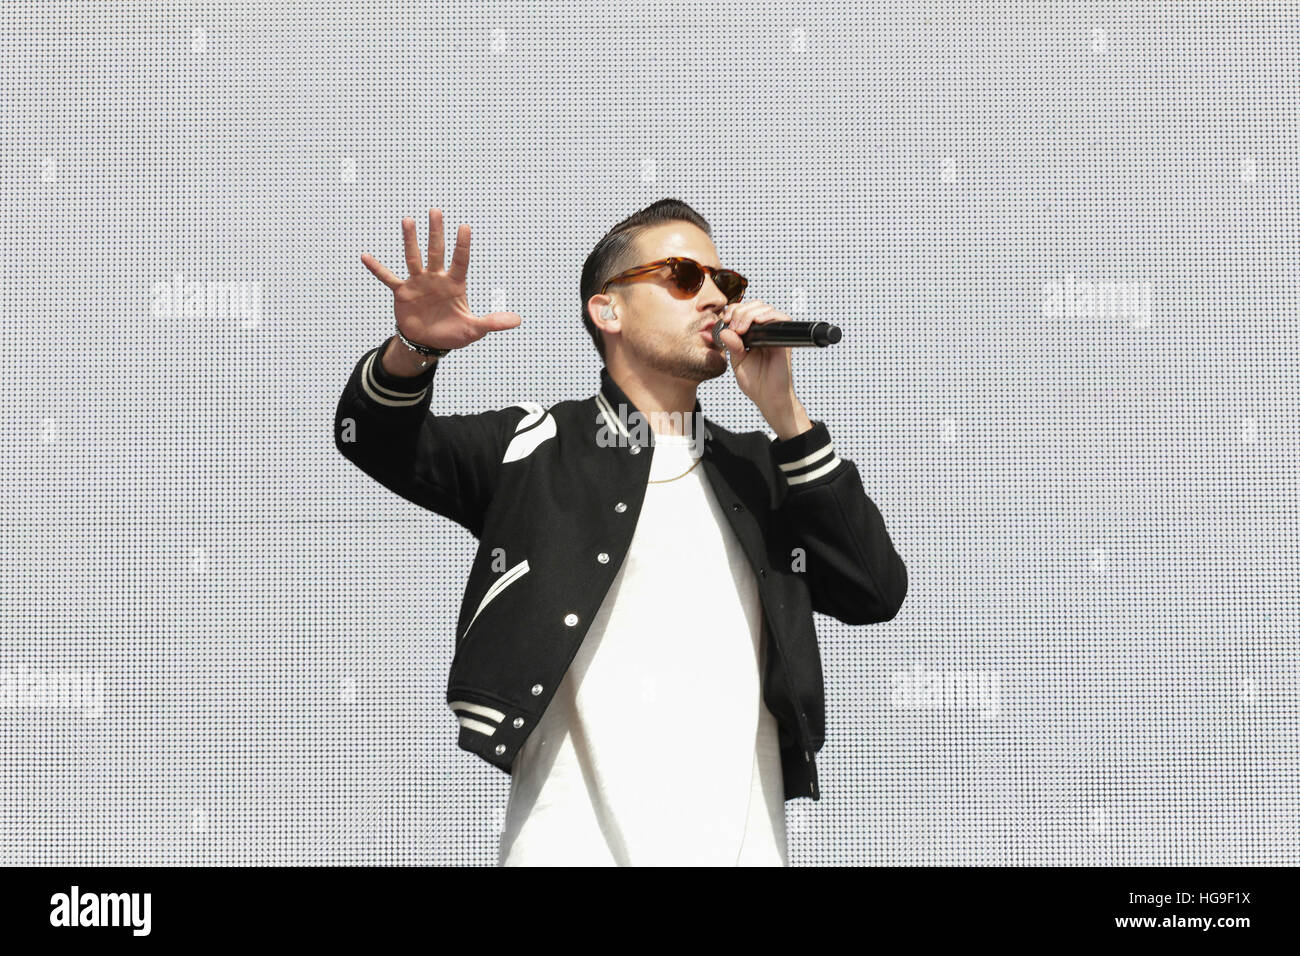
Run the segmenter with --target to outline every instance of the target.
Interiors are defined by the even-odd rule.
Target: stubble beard
[[[694,341],[675,340],[669,349],[662,344],[647,342],[638,350],[640,358],[645,365],[659,372],[678,378],[698,383],[716,378],[724,373],[728,366],[725,353],[709,348],[700,341],[698,333],[692,333]]]

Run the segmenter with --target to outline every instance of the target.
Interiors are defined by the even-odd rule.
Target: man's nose
[[[715,284],[712,276],[706,276],[703,286],[701,287],[700,294],[701,303],[709,305],[717,309],[727,305],[727,298]]]

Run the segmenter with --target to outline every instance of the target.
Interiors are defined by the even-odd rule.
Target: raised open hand
[[[361,262],[394,292],[394,308],[397,326],[403,336],[416,344],[437,348],[459,348],[478,340],[489,332],[517,327],[523,319],[517,313],[505,311],[476,316],[469,309],[466,294],[466,278],[469,260],[471,228],[467,223],[459,226],[451,267],[445,270],[442,210],[430,208],[429,213],[429,247],[427,267],[422,263],[413,219],[405,218],[402,223],[409,279],[402,281],[369,254],[362,254]]]

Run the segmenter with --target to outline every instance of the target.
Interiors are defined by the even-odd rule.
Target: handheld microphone
[[[799,321],[778,321],[765,323],[752,323],[745,333],[739,334],[746,351],[754,347],[825,347],[840,341],[842,334],[839,327],[824,321],[809,322]],[[726,347],[720,338],[721,331],[728,327],[725,320],[720,319],[711,330],[715,344]]]

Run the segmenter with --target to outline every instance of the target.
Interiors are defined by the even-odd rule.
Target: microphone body
[[[825,347],[841,340],[842,333],[839,327],[824,321],[809,322],[799,321],[778,321],[765,323],[753,323],[740,337],[746,350],[756,347]],[[715,344],[723,345],[720,336],[721,331],[728,327],[725,320],[719,320],[712,329]]]

